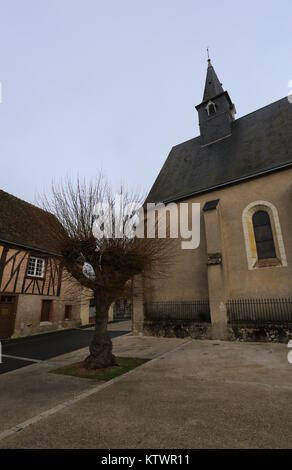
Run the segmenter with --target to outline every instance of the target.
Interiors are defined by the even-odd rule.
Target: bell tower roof
[[[218,95],[224,92],[222,85],[222,84],[219,80],[211,61],[210,57],[208,60],[208,65],[206,79],[204,93],[203,98],[203,102],[207,101],[212,99]]]
[[[232,123],[235,116],[236,110],[227,91],[224,91],[221,82],[220,82],[209,57],[208,58],[208,65],[203,100],[200,104],[196,106],[199,116],[199,120],[201,140],[201,145],[206,146],[228,137],[232,134]]]

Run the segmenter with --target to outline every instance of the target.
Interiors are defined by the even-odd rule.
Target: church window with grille
[[[256,245],[258,257],[259,260],[276,258],[276,252],[271,223],[269,213],[263,210],[258,210],[260,211],[255,212],[252,218]]]

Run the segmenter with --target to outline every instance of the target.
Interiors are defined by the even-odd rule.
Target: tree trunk
[[[90,354],[85,360],[83,364],[86,369],[93,369],[106,368],[112,366],[116,364],[115,357],[112,353],[112,343],[111,339],[107,330],[108,316],[108,312],[110,305],[106,302],[102,302],[98,299],[95,303],[96,307],[96,321],[95,332],[91,343],[89,347]]]

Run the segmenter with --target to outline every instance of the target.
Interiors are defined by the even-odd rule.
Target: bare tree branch
[[[96,305],[96,332],[94,340],[90,347],[90,355],[84,363],[89,367],[102,367],[113,364],[114,359],[111,353],[111,342],[106,331],[107,315],[109,307],[113,301],[127,294],[133,277],[140,274],[145,278],[149,277],[162,276],[166,271],[166,264],[171,263],[169,245],[174,241],[168,238],[161,239],[130,236],[130,227],[135,227],[134,220],[143,203],[143,197],[127,191],[121,187],[117,198],[101,173],[94,182],[87,182],[78,178],[75,183],[67,179],[64,183],[52,185],[52,195],[43,198],[43,208],[55,216],[50,219],[50,228],[54,233],[62,258],[63,266],[68,273],[84,287],[91,291]],[[144,219],[139,223],[145,224]]]

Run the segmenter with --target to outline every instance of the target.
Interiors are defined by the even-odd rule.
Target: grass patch
[[[128,372],[133,369],[143,364],[149,360],[147,359],[134,358],[120,357],[116,357],[117,365],[109,368],[94,370],[88,370],[84,368],[82,362],[76,363],[50,371],[52,373],[77,377],[82,378],[104,381],[108,381],[123,374]]]

